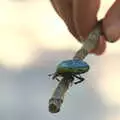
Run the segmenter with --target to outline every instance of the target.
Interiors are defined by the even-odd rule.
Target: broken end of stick
[[[61,104],[62,106],[63,100],[61,99],[51,98],[49,101],[49,112],[54,113],[58,113],[60,110]]]

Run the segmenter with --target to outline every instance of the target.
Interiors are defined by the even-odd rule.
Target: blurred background
[[[48,112],[48,101],[57,83],[56,81],[52,81],[47,75],[54,72],[57,64],[63,60],[72,58],[74,54],[81,46],[70,34],[67,29],[62,20],[58,16],[50,4],[49,0],[0,0],[0,120],[48,120],[74,120],[72,119],[81,120],[120,120],[120,72],[119,68],[120,64],[120,42],[109,44],[105,54],[99,57],[92,55],[87,57],[86,60],[90,65],[91,67],[90,71],[85,75],[86,81],[79,85],[74,86],[70,89],[66,95],[65,100],[60,113],[56,114],[52,114]],[[115,0],[101,0],[101,8],[98,15],[99,19],[103,17],[108,9],[112,4]]]

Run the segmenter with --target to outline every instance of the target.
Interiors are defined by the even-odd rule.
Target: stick
[[[50,100],[49,101],[49,112],[54,113],[56,113],[60,111],[60,108],[63,102],[64,96],[70,85],[72,80],[71,81],[69,76],[68,78],[63,78],[59,83],[52,96]],[[88,52],[96,48],[97,46],[98,41],[99,37],[102,33],[101,32],[101,20],[96,26],[92,32],[90,34],[86,40],[83,40],[81,41],[83,45],[81,49],[77,52],[73,58],[74,59],[78,59],[82,60],[90,53]]]
[[[64,96],[69,87],[69,85],[73,80],[70,78],[63,78],[59,83],[53,94],[51,99],[49,101],[49,111],[52,113],[56,113],[60,111],[61,104],[63,103]]]

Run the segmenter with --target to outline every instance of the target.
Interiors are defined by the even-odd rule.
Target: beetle
[[[52,77],[53,81],[55,78],[57,81],[61,81],[57,78],[59,77],[63,77],[67,79],[67,80],[70,79],[71,79],[71,82],[73,82],[74,78],[76,78],[80,80],[76,82],[73,83],[77,84],[82,82],[83,80],[84,82],[84,78],[81,77],[81,74],[88,72],[89,68],[90,68],[88,64],[85,62],[81,60],[75,59],[73,60],[67,60],[63,61],[59,64],[58,65],[55,73],[48,75],[50,76],[54,76]]]

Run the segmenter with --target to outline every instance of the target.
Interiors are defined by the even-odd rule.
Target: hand
[[[105,35],[106,39],[107,40],[111,42],[113,42],[117,41],[120,37],[120,0],[116,0],[112,7],[110,8],[105,17],[103,21],[103,31]]]
[[[93,29],[97,23],[97,13],[100,6],[100,0],[51,0],[53,6],[57,12],[59,16],[63,19],[67,26],[69,30],[76,39],[79,40],[80,37],[78,36],[83,36],[85,39]],[[94,50],[90,51],[95,54],[100,55],[105,51],[106,46],[106,42],[108,39],[109,43],[111,41],[117,41],[120,36],[120,6],[120,0],[116,0],[116,1],[113,5],[108,11],[106,15],[103,19],[102,29],[104,34],[104,36],[100,36],[99,43],[98,47]]]
[[[100,1],[98,0],[74,0],[74,23],[77,29],[78,34],[81,35],[85,38],[86,38],[96,24],[97,20],[96,15],[97,17],[97,12],[100,6]],[[99,43],[98,47],[90,52],[95,54],[100,55],[105,51],[106,45],[106,40],[110,42],[114,42],[119,39],[120,35],[120,0],[116,0],[116,1],[113,5],[109,10],[106,15],[104,19],[103,17],[103,23],[102,28],[104,35],[105,36],[100,36]]]

